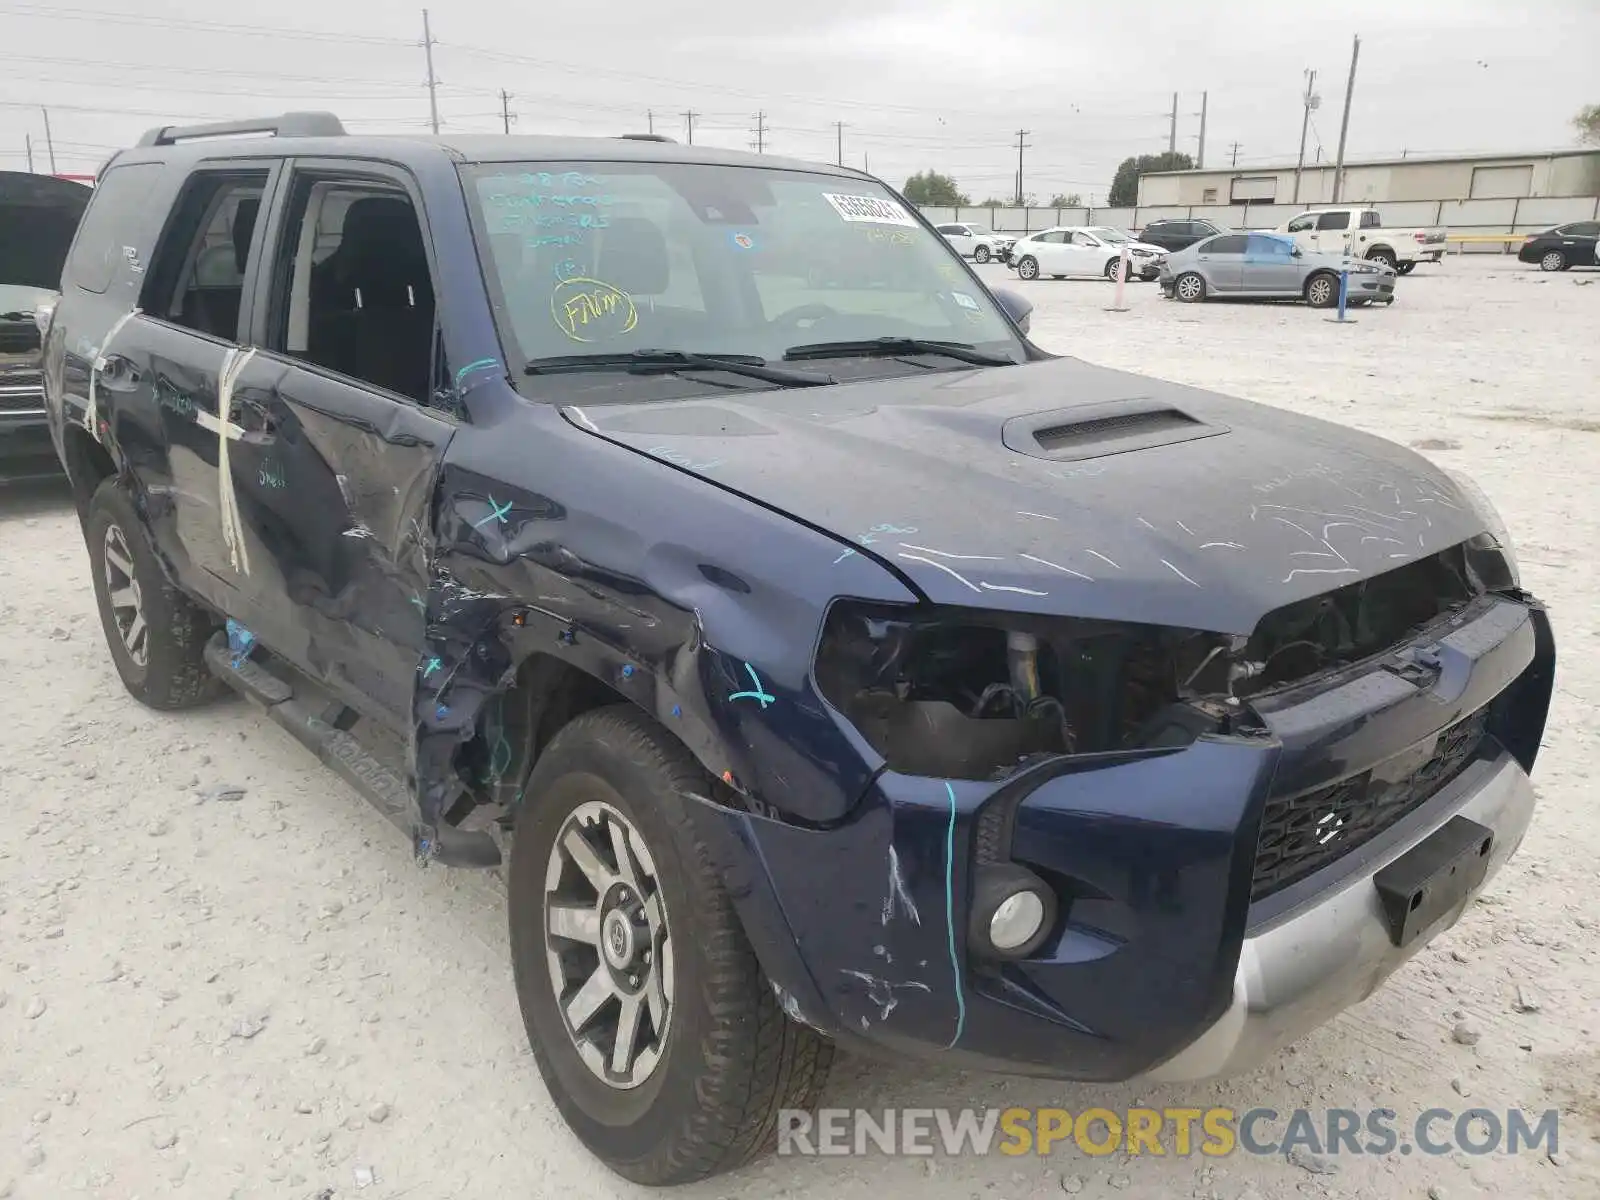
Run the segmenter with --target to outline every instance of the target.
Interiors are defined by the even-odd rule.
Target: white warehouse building
[[[1525,154],[1466,155],[1449,157],[1416,156],[1345,163],[1341,201],[1348,203],[1491,200],[1600,196],[1600,151],[1557,150]],[[1334,166],[1327,162],[1303,167],[1296,196],[1295,165],[1154,172],[1143,175],[1139,180],[1138,207],[1256,205],[1323,205],[1333,201]]]

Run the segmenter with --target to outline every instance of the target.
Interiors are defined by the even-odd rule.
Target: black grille
[[[1270,798],[1264,813],[1253,876],[1251,899],[1260,900],[1306,877],[1384,831],[1429,798],[1470,764],[1486,736],[1488,713],[1484,708],[1439,734],[1431,752],[1416,766],[1398,773],[1395,759],[1351,778],[1300,795]]]

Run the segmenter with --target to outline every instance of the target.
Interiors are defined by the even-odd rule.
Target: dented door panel
[[[452,421],[401,400],[268,351],[258,350],[241,374],[237,389],[244,434],[232,449],[232,476],[251,555],[250,577],[257,601],[256,633],[265,644],[331,688],[357,710],[404,729],[423,648],[423,610],[428,581],[430,503],[441,459],[455,429]]]

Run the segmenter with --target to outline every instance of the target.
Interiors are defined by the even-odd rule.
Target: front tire
[[[1542,255],[1539,265],[1542,271],[1549,272],[1558,272],[1566,269],[1567,263],[1564,253],[1559,250],[1549,250]]]
[[[1305,285],[1304,297],[1308,305],[1315,308],[1326,308],[1334,306],[1337,302],[1339,287],[1338,279],[1330,273],[1320,272],[1311,277]]]
[[[1017,272],[1020,279],[1027,280],[1036,280],[1040,275],[1038,261],[1032,255],[1026,255],[1017,262]]]
[[[1187,272],[1178,277],[1174,285],[1174,295],[1181,301],[1188,303],[1195,303],[1203,301],[1206,295],[1206,287],[1204,279],[1197,272]]]
[[[774,1137],[779,1109],[813,1107],[831,1065],[832,1045],[782,1013],[694,825],[685,797],[708,792],[706,775],[684,748],[635,708],[620,706],[588,712],[564,726],[537,760],[512,840],[508,881],[510,940],[519,1003],[537,1065],[562,1116],[584,1144],[615,1172],[641,1185],[668,1186],[694,1182],[740,1166],[765,1153]]]
[[[204,646],[220,622],[176,588],[168,578],[151,545],[144,524],[127,492],[114,476],[101,482],[87,508],[84,527],[97,605],[113,662],[129,694],[147,706],[163,711],[195,707],[216,698],[225,688],[204,663]]]
[[[981,264],[988,263],[992,256],[989,247],[981,245],[976,250],[974,256],[975,261]]]

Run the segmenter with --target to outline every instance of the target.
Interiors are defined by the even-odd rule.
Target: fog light
[[[969,943],[974,953],[987,958],[1021,959],[1033,954],[1047,939],[1057,921],[1057,901],[1054,891],[1035,873],[1017,863],[983,863],[978,866],[975,878],[969,928]]]
[[[1037,936],[1044,922],[1045,905],[1034,891],[1021,891],[1012,894],[1000,903],[990,920],[989,927],[990,941],[998,951],[1010,953],[1027,944]]]

